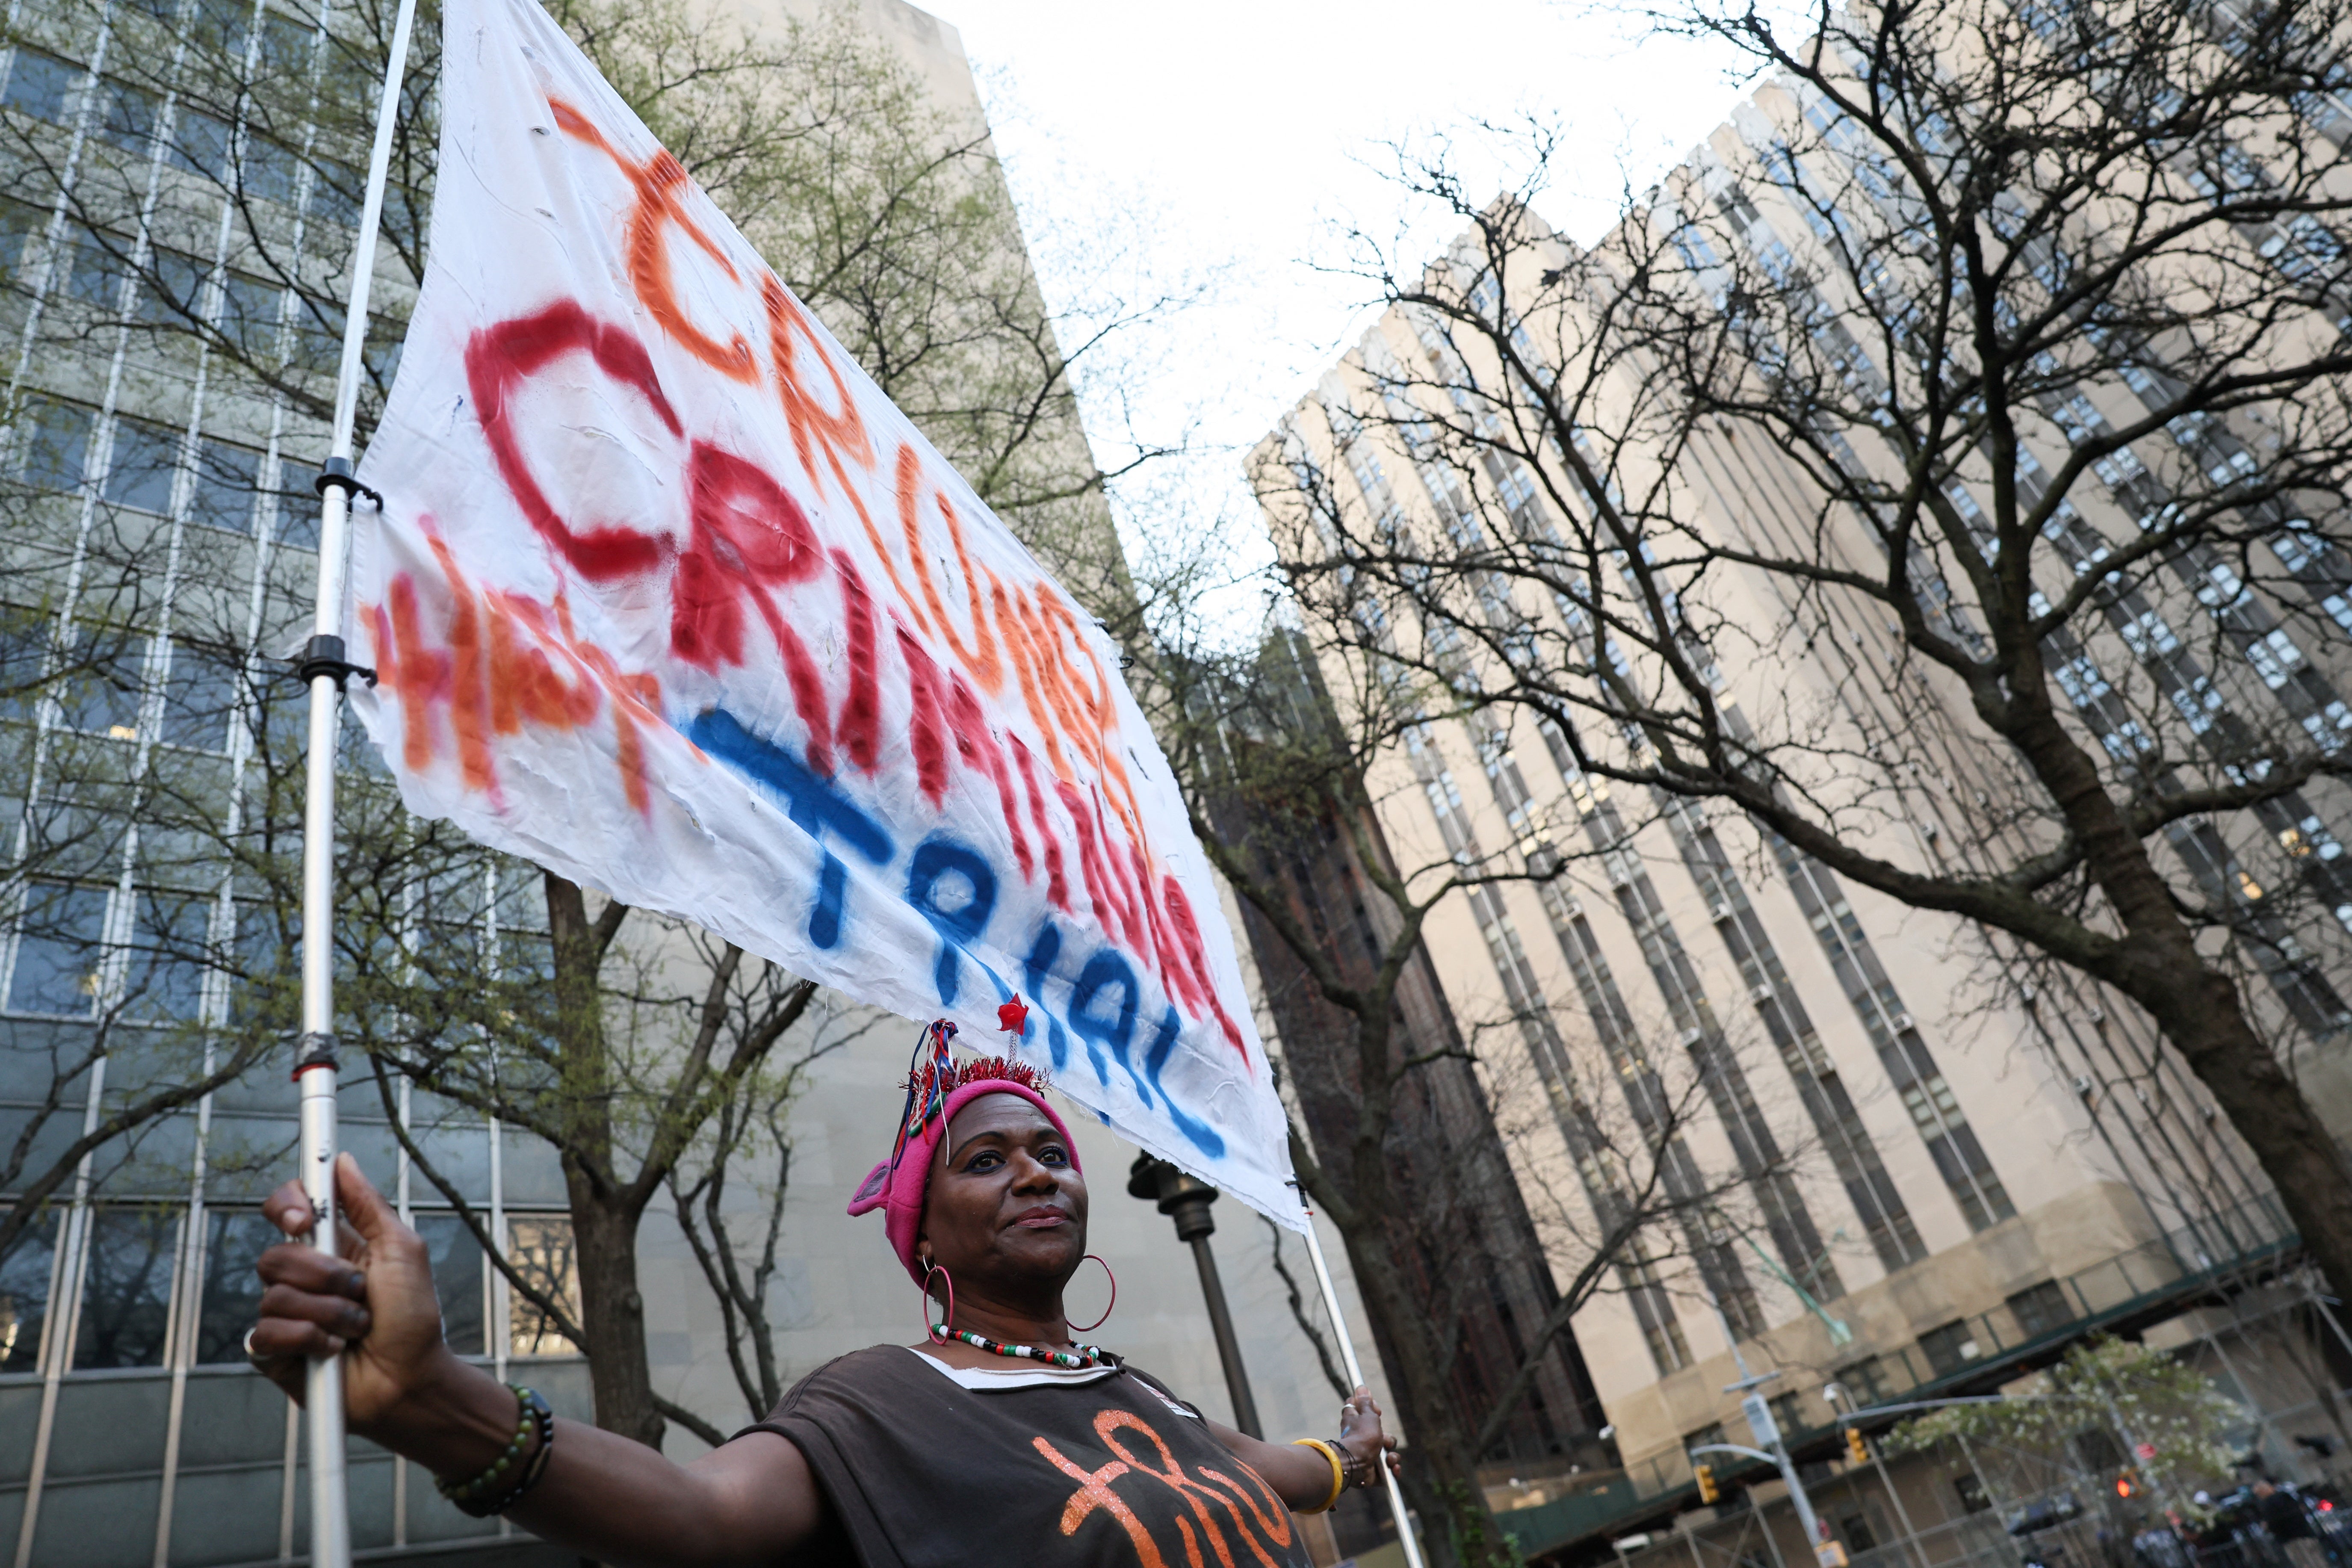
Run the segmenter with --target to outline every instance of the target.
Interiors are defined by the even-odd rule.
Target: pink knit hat
[[[927,1273],[916,1251],[935,1152],[955,1113],[970,1101],[992,1093],[1009,1093],[1028,1101],[1043,1112],[1067,1147],[1072,1170],[1081,1170],[1077,1151],[1064,1121],[1039,1092],[1045,1081],[1036,1068],[1002,1057],[984,1057],[957,1064],[948,1054],[946,1041],[955,1031],[952,1024],[933,1023],[924,1033],[933,1058],[908,1081],[907,1114],[902,1118],[891,1157],[877,1164],[860,1184],[846,1211],[853,1217],[880,1207],[885,1211],[885,1236],[908,1274],[920,1286]]]

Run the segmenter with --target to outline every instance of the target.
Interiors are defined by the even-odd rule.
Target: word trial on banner
[[[845,354],[541,8],[526,0],[450,0],[446,12],[442,134],[428,268],[387,408],[360,471],[385,503],[356,517],[345,626],[381,684],[352,700],[412,809],[635,905],[682,916],[796,973],[912,1019],[953,1018],[975,1045],[996,1042],[1000,1005],[1028,1005],[1015,1049],[1117,1131],[1296,1227],[1284,1115],[1247,1005],[1228,927],[1166,762],[1122,679],[1116,647]]]

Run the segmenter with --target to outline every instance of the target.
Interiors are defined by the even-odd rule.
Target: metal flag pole
[[[315,1216],[310,1245],[331,1255],[338,1249],[333,1168],[339,1143],[333,997],[334,759],[342,682],[353,671],[340,634],[346,536],[352,493],[362,489],[352,474],[353,432],[377,241],[405,59],[413,27],[415,0],[400,0],[378,110],[352,266],[329,457],[317,483],[321,504],[314,628],[296,668],[309,693],[301,922],[302,1009],[294,1074],[299,1088],[301,1180]],[[348,1568],[352,1561],[345,1465],[345,1424],[340,1360],[331,1356],[311,1361],[307,1372],[308,1457],[310,1477],[312,1568]]]
[[[1295,1184],[1308,1221],[1305,1234],[1309,1255],[1351,1387],[1367,1386],[1313,1223],[1314,1210],[1302,1186]],[[1412,1529],[1406,1501],[1395,1473],[1388,1468],[1383,1458],[1381,1467],[1407,1568],[1424,1568],[1424,1562]]]

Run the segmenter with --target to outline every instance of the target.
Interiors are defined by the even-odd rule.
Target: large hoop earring
[[[1116,1279],[1108,1262],[1097,1255],[1088,1254],[1082,1258],[1082,1262],[1090,1259],[1102,1266],[1111,1286],[1111,1300],[1105,1311],[1094,1323],[1083,1326],[1069,1325],[1071,1332],[1089,1332],[1098,1328],[1106,1321],[1115,1308],[1117,1290]]]
[[[943,1346],[952,1342],[952,1326],[954,1301],[952,1279],[945,1267],[927,1262],[925,1275],[922,1283],[923,1318],[927,1337],[932,1343]],[[947,1298],[945,1321],[940,1324],[933,1324],[930,1312],[931,1300],[929,1287],[933,1274],[946,1281]],[[938,1331],[943,1326],[950,1331],[949,1337],[942,1337]]]

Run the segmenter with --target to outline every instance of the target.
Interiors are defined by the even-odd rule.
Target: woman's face
[[[1057,1292],[1086,1254],[1087,1192],[1066,1141],[1040,1110],[1016,1094],[990,1092],[961,1108],[942,1138],[930,1181],[919,1247],[931,1261],[946,1268],[958,1286],[995,1280],[1013,1288],[1049,1286]]]

